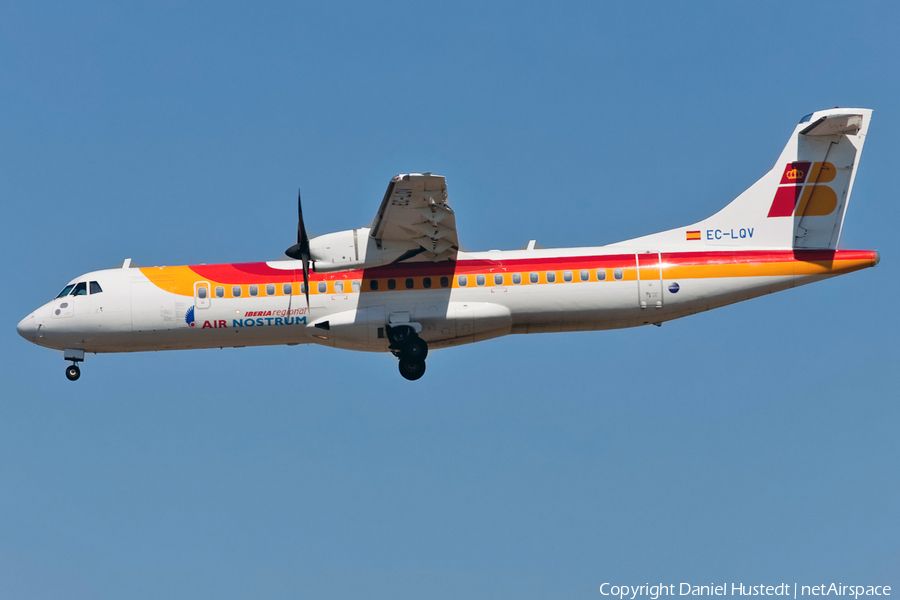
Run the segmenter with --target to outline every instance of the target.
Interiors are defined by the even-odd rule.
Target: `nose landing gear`
[[[399,358],[399,371],[404,378],[411,381],[419,379],[424,375],[426,368],[425,359],[428,353],[428,347],[426,342],[420,338],[413,328],[409,326],[388,326],[387,330],[388,338],[391,343],[389,347],[394,355]]]
[[[71,381],[75,381],[79,379],[81,373],[77,363],[84,360],[84,350],[66,349],[64,351],[64,359],[72,362],[73,363],[66,368],[65,372],[67,379]]]
[[[73,381],[79,379],[80,375],[80,368],[74,363],[67,367],[65,373],[68,380]]]

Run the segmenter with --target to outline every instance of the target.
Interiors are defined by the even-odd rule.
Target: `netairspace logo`
[[[855,600],[862,596],[891,596],[891,587],[880,585],[846,585],[839,583],[812,585],[804,585],[784,583],[773,585],[733,583],[694,585],[689,583],[644,585],[636,586],[611,584],[605,582],[600,587],[600,593],[605,596],[614,596],[622,600],[635,600],[640,596],[645,596],[653,600],[657,600],[662,596],[777,596],[797,598],[803,596],[852,596]]]

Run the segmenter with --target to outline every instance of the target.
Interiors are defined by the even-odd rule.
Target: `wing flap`
[[[401,257],[398,261],[427,261],[456,260],[459,246],[454,214],[448,203],[445,177],[430,173],[413,173],[394,177],[390,182],[384,198],[371,228],[370,236],[385,245],[415,243],[425,251]]]

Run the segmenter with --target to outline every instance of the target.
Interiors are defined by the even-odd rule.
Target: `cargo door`
[[[157,280],[156,283],[148,281],[130,281],[132,327],[133,331],[157,331],[175,328],[179,322],[176,314],[174,294],[165,291],[160,286],[168,287],[172,284],[171,280]]]

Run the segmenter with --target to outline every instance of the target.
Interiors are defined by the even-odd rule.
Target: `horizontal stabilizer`
[[[799,132],[801,135],[812,136],[837,135],[847,134],[848,135],[856,135],[862,126],[863,115],[859,114],[836,114],[823,116]]]

